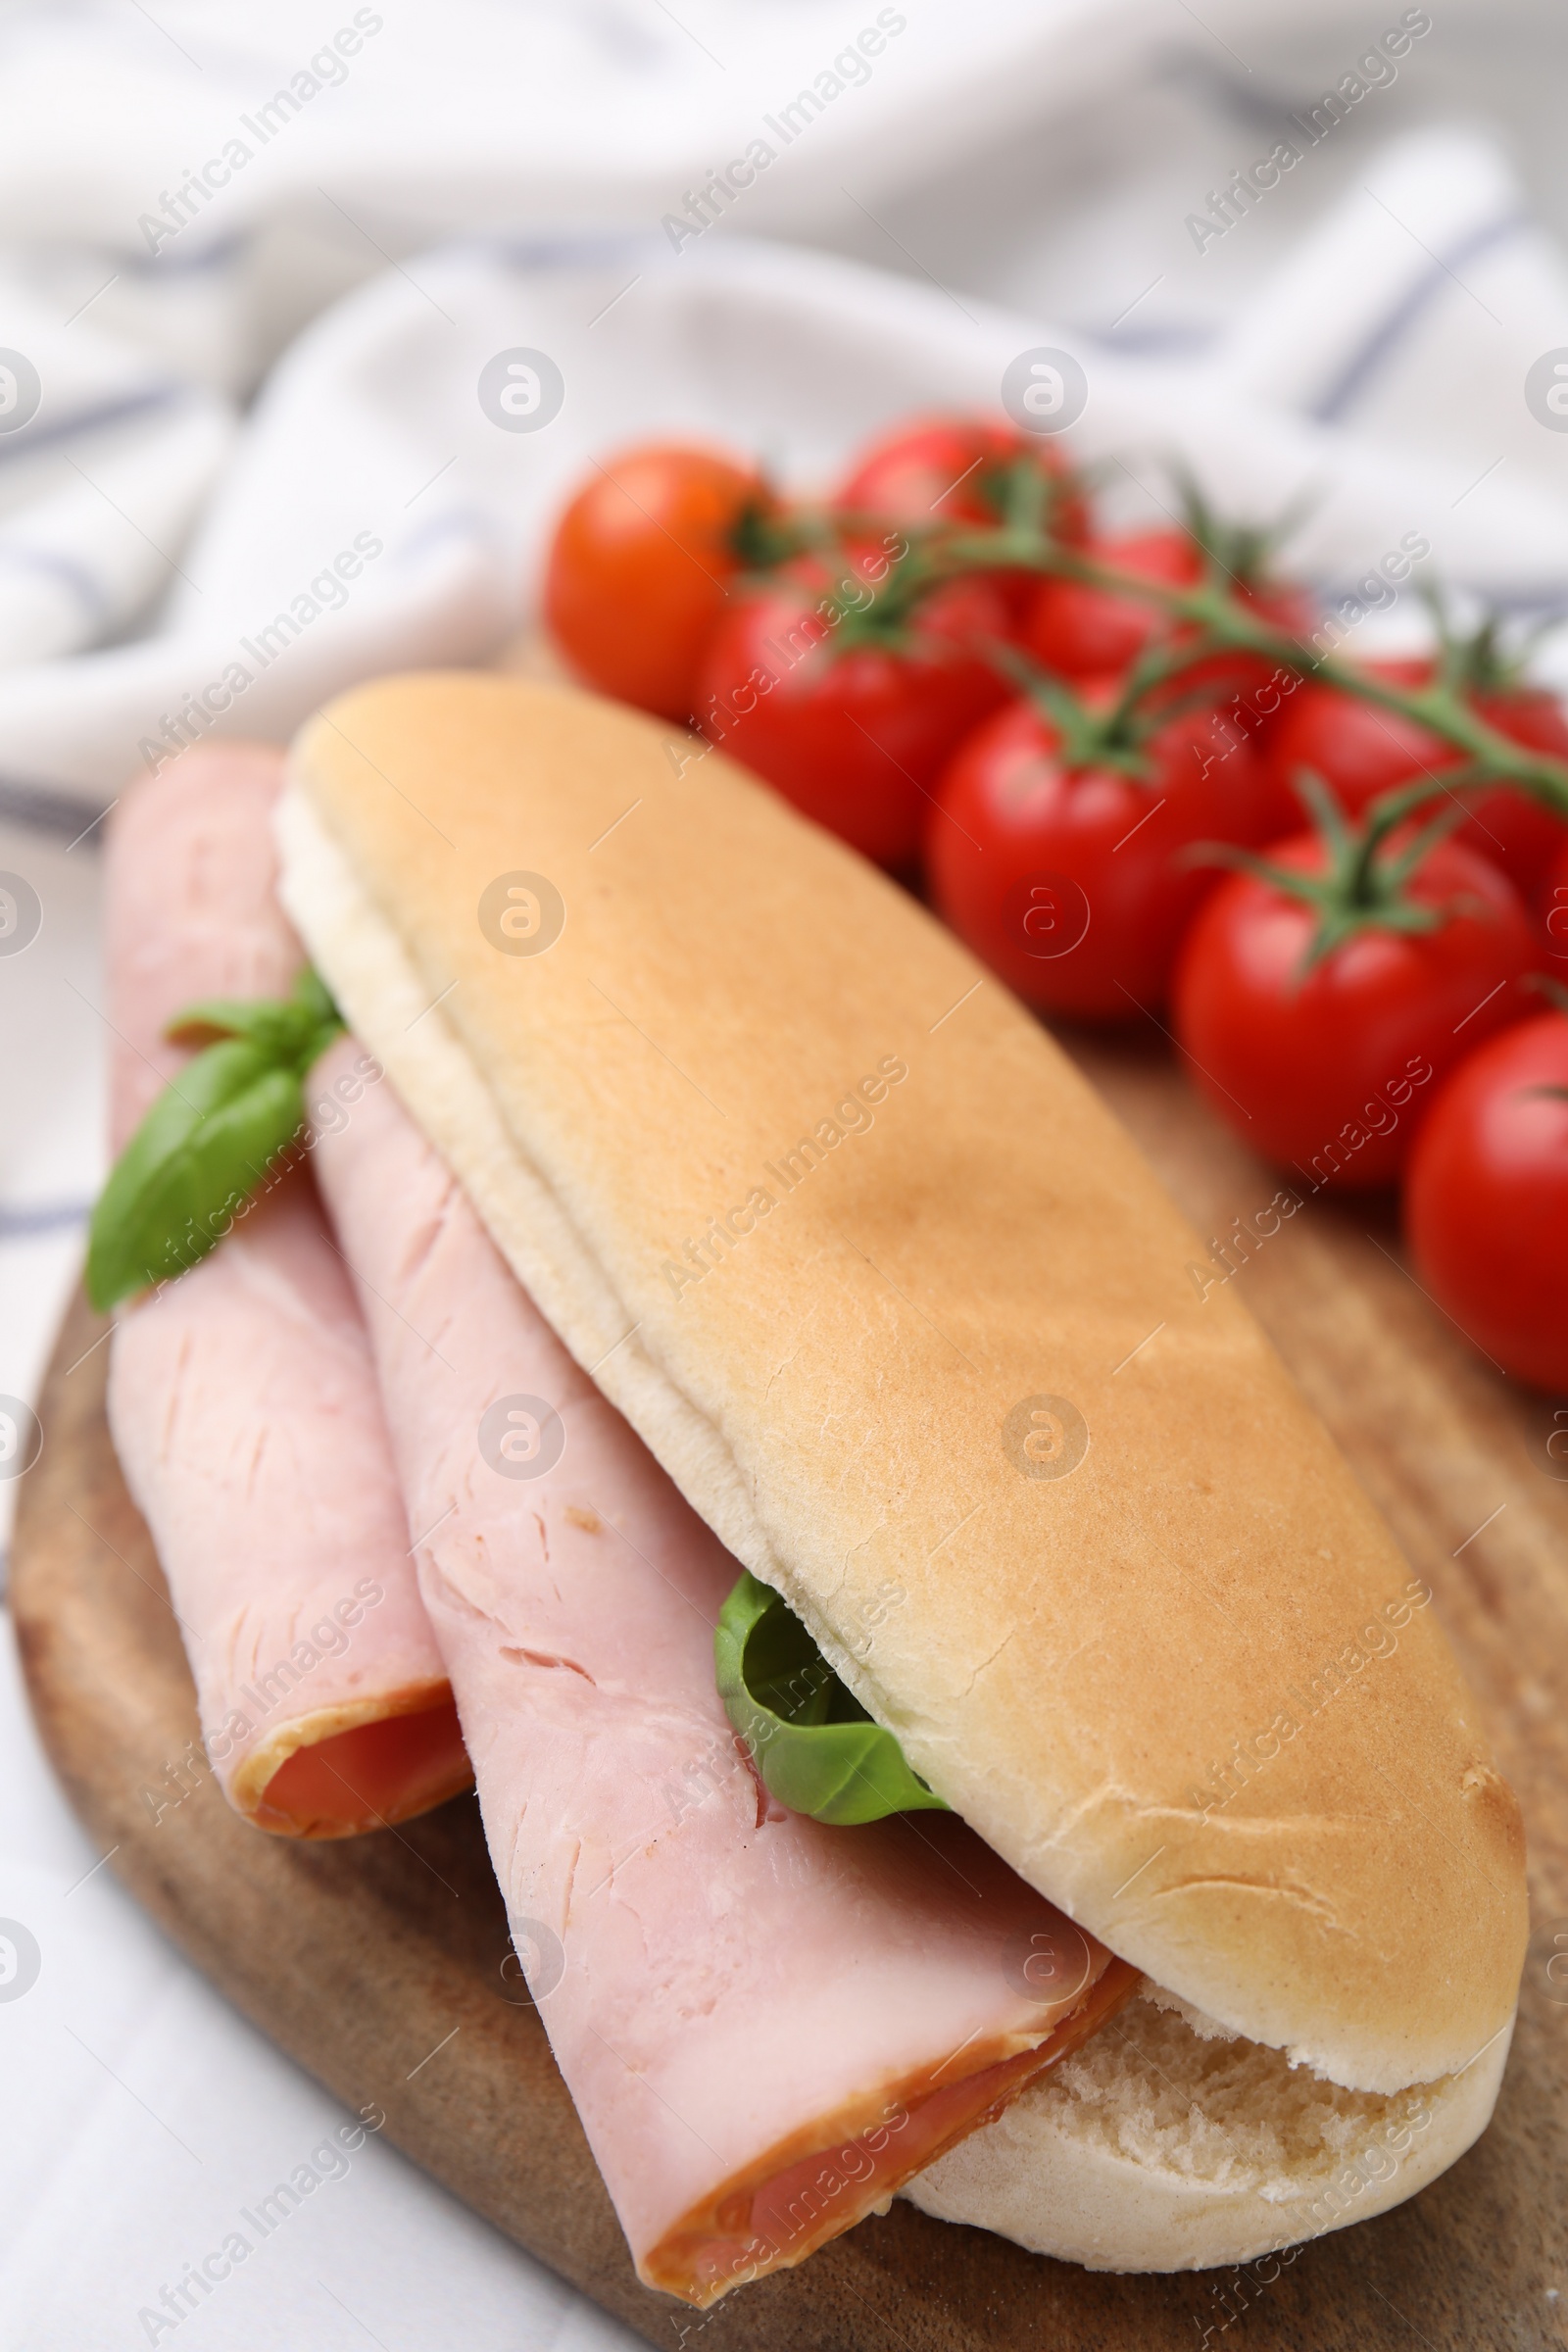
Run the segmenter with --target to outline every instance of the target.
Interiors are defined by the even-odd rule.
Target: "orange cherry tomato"
[[[561,652],[583,680],[600,691],[676,722],[688,720],[694,708],[697,671],[709,638],[728,606],[731,584],[746,564],[746,526],[773,510],[773,498],[756,469],[709,449],[650,443],[603,461],[563,514],[549,554],[544,592],[545,620]]]

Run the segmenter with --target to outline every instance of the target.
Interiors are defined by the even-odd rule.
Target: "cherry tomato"
[[[1106,761],[1067,765],[1059,727],[1026,699],[988,720],[956,754],[926,827],[927,865],[935,902],[946,920],[1026,1002],[1041,1009],[1124,1019],[1161,1004],[1180,936],[1199,902],[1215,887],[1216,869],[1180,862],[1181,851],[1202,840],[1255,840],[1256,803],[1251,748],[1239,738],[1226,759],[1212,756],[1206,711],[1190,712],[1159,723],[1141,746],[1149,770],[1141,779]],[[1083,694],[1091,709],[1108,710],[1116,689],[1106,681]]]
[[[1544,968],[1556,971],[1560,978],[1568,980],[1568,847],[1550,870],[1538,898],[1537,906],[1542,947],[1545,957],[1551,958]]]
[[[815,562],[791,564],[777,582],[735,603],[708,646],[700,675],[699,717],[710,738],[751,767],[802,811],[878,862],[900,868],[915,859],[928,800],[952,749],[1010,691],[977,648],[1005,635],[1010,615],[996,581],[977,574],[938,585],[898,615],[893,592],[880,601],[862,560],[855,593],[866,592],[862,607],[842,611],[828,572]]]
[[[1327,685],[1304,681],[1283,705],[1266,738],[1269,763],[1284,784],[1304,766],[1312,766],[1352,817],[1381,793],[1464,764],[1464,752],[1426,726]],[[1568,843],[1568,827],[1538,800],[1509,786],[1462,786],[1457,796],[1470,810],[1455,838],[1498,865],[1527,897],[1537,893],[1551,862]],[[1558,760],[1568,760],[1568,720],[1556,696],[1537,687],[1501,687],[1471,695],[1475,711],[1510,740]],[[1433,661],[1368,661],[1367,669],[1396,687],[1427,687],[1435,673]]]
[[[1568,844],[1568,827],[1536,798],[1512,788],[1502,787],[1486,792],[1464,789],[1458,796],[1474,810],[1456,836],[1502,866],[1523,893],[1534,894]],[[1558,699],[1545,690],[1515,687],[1493,693],[1478,693],[1474,699],[1478,712],[1500,732],[1523,747],[1568,761],[1568,719]]]
[[[1295,791],[1297,777],[1303,767],[1317,773],[1348,814],[1358,815],[1371,801],[1425,774],[1436,776],[1462,757],[1446,740],[1396,711],[1386,710],[1344,689],[1307,679],[1285,698],[1264,741],[1269,769],[1299,814],[1302,807]],[[1392,685],[1415,688],[1429,681],[1431,665],[1418,662],[1367,662],[1366,671]]]
[[[1307,680],[1284,704],[1265,740],[1270,768],[1280,783],[1289,783],[1302,765],[1318,772],[1352,815],[1378,796],[1426,775],[1436,776],[1464,763],[1467,755],[1432,729],[1335,687]],[[1538,890],[1555,856],[1568,846],[1568,828],[1538,800],[1511,787],[1460,787],[1455,796],[1471,812],[1454,837],[1500,867],[1528,898]],[[1557,699],[1544,690],[1512,686],[1472,695],[1475,710],[1510,740],[1568,761],[1568,721]],[[1430,684],[1436,672],[1433,662],[1408,661],[1369,662],[1366,669],[1394,685],[1414,689]]]
[[[582,679],[599,690],[673,720],[686,720],[694,709],[697,668],[704,647],[728,604],[731,582],[743,564],[741,539],[749,518],[770,511],[770,496],[756,470],[710,450],[653,443],[626,451],[601,465],[561,516],[549,556],[544,588],[544,615],[558,645]]]
[[[1310,1187],[1367,1188],[1395,1180],[1440,1078],[1489,1034],[1519,1018],[1526,1003],[1517,984],[1533,959],[1530,927],[1521,900],[1503,875],[1467,848],[1446,839],[1428,851],[1404,888],[1409,901],[1444,912],[1430,931],[1362,927],[1308,967],[1319,911],[1264,878],[1244,872],[1227,878],[1201,907],[1182,948],[1172,989],[1173,1022],[1196,1083],[1226,1121],[1263,1155],[1297,1169]],[[1270,850],[1271,860],[1291,871],[1321,876],[1330,862],[1320,837],[1307,832]]]
[[[1420,1279],[1466,1336],[1515,1376],[1550,1389],[1568,1389],[1568,1017],[1549,1011],[1520,1023],[1481,1047],[1448,1078],[1419,1131],[1407,1172],[1404,1200],[1405,1233]]]
[[[840,512],[861,512],[918,529],[939,522],[990,525],[999,521],[999,475],[1020,457],[1031,457],[1047,476],[1053,493],[1047,518],[1059,537],[1077,540],[1087,535],[1089,514],[1068,458],[1052,438],[1024,434],[1002,422],[959,416],[932,416],[900,426],[862,451],[833,496]]]
[[[1176,650],[1192,627],[1170,621],[1157,605],[1059,577],[1042,582],[1025,610],[1019,637],[1026,648],[1052,671],[1073,678],[1122,669],[1163,640]],[[1267,717],[1293,690],[1293,674],[1246,651],[1220,651],[1180,667],[1150,695],[1175,705],[1200,695],[1212,704],[1209,750],[1222,757],[1239,737],[1261,739]],[[1190,588],[1201,584],[1208,569],[1202,547],[1189,532],[1164,530],[1096,542],[1087,552],[1099,561],[1167,585]],[[1262,617],[1298,638],[1310,632],[1314,613],[1303,593],[1279,585],[1238,583],[1237,594]],[[1261,841],[1297,829],[1300,806],[1266,763],[1259,765],[1252,788],[1259,802],[1259,815],[1247,838]]]
[[[1024,616],[1021,637],[1028,650],[1051,670],[1071,678],[1102,676],[1126,668],[1166,627],[1158,606],[1065,578],[1046,578],[1040,583]],[[1102,564],[1170,586],[1191,587],[1202,580],[1203,553],[1187,534],[1170,529],[1096,541],[1084,551]]]

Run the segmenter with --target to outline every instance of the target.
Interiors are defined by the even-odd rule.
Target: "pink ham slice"
[[[711,1629],[739,1568],[555,1337],[492,1247],[463,1194],[383,1083],[315,1155],[329,1215],[351,1245],[411,1523],[427,1532],[417,1549],[421,1589],[449,1668],[475,1773],[491,1853],[549,2037],[645,2280],[701,2307],[844,2230],[1091,2033],[1129,1992],[1137,1977],[1052,1909],[956,1819],[928,1813],[845,1831],[788,1814],[767,1798],[734,1738],[715,1691]],[[318,1065],[312,1092],[353,1063],[359,1048],[341,1040]]]
[[[257,1203],[216,1251],[164,1291],[121,1312],[112,1343],[109,1418],[127,1483],[150,1527],[185,1638],[210,1757],[229,1802],[260,1827],[297,1837],[337,1837],[423,1812],[471,1782],[449,1684],[420,1599],[365,1329],[307,1170],[299,1167]],[[270,816],[281,779],[282,756],[267,747],[212,746],[135,786],[112,819],[107,859],[109,1018],[114,1030],[110,1127],[116,1152],[188,1053],[163,1039],[164,1024],[198,997],[281,997],[301,967],[301,950],[275,900]]]

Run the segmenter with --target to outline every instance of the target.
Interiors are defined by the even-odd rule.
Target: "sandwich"
[[[227,1239],[149,1241],[149,1186],[124,1177],[88,1264],[124,1307],[115,1336],[114,1436],[163,1556],[230,1799],[260,1827],[343,1835],[474,1781],[519,1960],[644,2280],[698,2308],[809,2253],[894,2196],[1096,2268],[1168,2271],[1243,2261],[1378,2212],[1420,2189],[1486,2128],[1507,2056],[1526,1930],[1521,1825],[1420,1582],[1232,1293],[1189,1282],[1198,1246],[1114,1120],[1041,1029],[913,903],[708,748],[589,696],[467,673],[384,680],[341,698],[280,758],[260,749],[184,761],[131,796],[110,892],[122,1027],[147,1072],[199,1099],[202,1027],[272,1044],[289,1067]],[[234,1728],[248,1627],[297,1626],[352,1559],[398,1604],[365,1611],[344,1666],[326,1642],[285,1725]],[[177,1110],[122,1072],[132,1177]],[[204,882],[158,908],[142,883],[161,830]],[[343,1406],[353,1472],[332,1490],[309,1423]],[[135,941],[156,933],[168,969],[137,998]],[[397,1726],[440,1726],[427,1755]]]
[[[1127,1138],[1051,1040],[918,906],[710,749],[585,695],[462,673],[387,679],[342,697],[297,739],[278,819],[282,900],[340,1012],[393,1096],[554,1342],[514,1429],[538,1460],[602,1396],[736,1570],[744,1627],[779,1609],[847,1700],[846,1720],[890,1747],[932,1804],[884,1818],[970,1838],[1048,1907],[1018,1966],[1054,1937],[1043,1989],[1103,2004],[1069,2049],[1011,2079],[911,2170],[880,2165],[868,2184],[1069,2259],[1127,2270],[1236,2262],[1396,2203],[1455,2159],[1487,2124],[1506,2058],[1527,1930],[1521,1827],[1430,1598],[1231,1289],[1199,1297],[1185,1270],[1199,1247]],[[846,2108],[825,2107],[817,2144],[776,2136],[659,2281],[698,2303],[799,2253],[760,2190],[836,2173]],[[546,1871],[518,1937],[543,1981],[580,1890]],[[440,1452],[396,1387],[369,1320],[405,1494]],[[731,1672],[729,1705],[764,1815],[781,1773]],[[468,1390],[446,1419],[447,1445],[480,1446]],[[508,1714],[496,1683],[465,1732]],[[840,1842],[883,1835],[875,1821],[833,1828]]]

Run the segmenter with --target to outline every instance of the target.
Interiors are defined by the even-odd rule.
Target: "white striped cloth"
[[[1512,122],[1538,162],[1521,65],[1477,0],[1449,8],[1375,66],[1363,10],[1208,0],[1200,15],[1157,0],[976,0],[959,10],[606,0],[565,10],[471,0],[407,22],[385,9],[79,3],[0,17],[0,215],[12,243],[0,250],[0,869],[37,894],[42,928],[16,954],[0,904],[6,1152],[0,1167],[0,1400],[32,1395],[101,1173],[95,821],[138,759],[209,727],[281,737],[336,687],[388,665],[483,659],[526,619],[548,516],[596,448],[647,431],[706,431],[760,450],[792,479],[819,480],[866,429],[925,403],[994,404],[1007,362],[1040,346],[1071,351],[1090,388],[1077,438],[1127,515],[1157,514],[1174,451],[1236,510],[1268,514],[1310,492],[1298,559],[1326,591],[1348,598],[1406,533],[1431,542],[1430,569],[1529,612],[1557,610],[1568,591],[1568,442],[1543,399],[1568,333],[1568,272],[1495,144],[1450,124],[1472,104]],[[229,2013],[144,1923],[71,1820],[36,1751],[9,1664],[0,1704],[0,1920],[22,1920],[43,1955],[37,1984],[9,2000],[0,1941],[0,2067],[30,2126],[0,2142],[0,2339],[38,2352],[182,2340],[213,2352],[380,2342],[403,2351],[608,2345],[621,2334],[375,2143],[242,2277],[164,2332],[137,2315],[334,2121],[325,2097]],[[547,354],[564,384],[561,413],[540,431],[502,430],[479,402],[485,365],[519,348]],[[1348,608],[1361,647],[1410,640],[1416,599],[1374,588]]]

